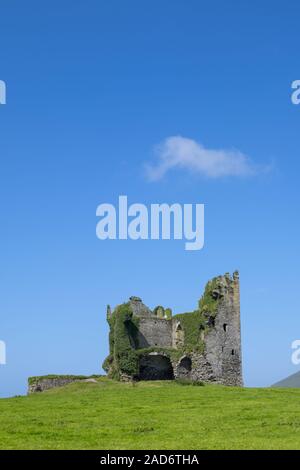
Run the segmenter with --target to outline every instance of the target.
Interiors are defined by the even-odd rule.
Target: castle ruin
[[[216,277],[207,283],[204,293],[198,303],[197,309],[187,313],[172,315],[172,311],[161,306],[156,307],[153,311],[143,304],[141,299],[137,297],[130,297],[129,301],[116,307],[112,312],[108,305],[107,312],[107,318],[110,328],[109,338],[110,352],[103,365],[109,376],[121,380],[139,380],[188,379],[194,381],[212,382],[232,386],[242,386],[241,342],[240,325],[240,306],[239,275],[236,271],[232,277],[228,274]]]

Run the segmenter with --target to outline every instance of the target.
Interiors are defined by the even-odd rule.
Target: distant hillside
[[[300,371],[272,385],[272,387],[276,387],[295,388],[300,388]]]

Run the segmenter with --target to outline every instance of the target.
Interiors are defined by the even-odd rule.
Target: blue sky
[[[0,397],[25,393],[27,376],[51,373],[99,373],[108,348],[105,304],[115,305],[137,294],[151,307],[160,304],[172,307],[176,313],[194,308],[207,280],[215,275],[240,269],[244,379],[247,386],[268,385],[298,370],[291,362],[291,341],[300,338],[300,326],[297,297],[300,274],[299,251],[299,144],[300,106],[291,105],[291,82],[300,78],[299,39],[299,1],[225,1],[174,0],[156,1],[33,1],[19,2],[12,0],[1,2],[0,33],[0,79],[7,83],[7,104],[0,107],[0,158],[1,252],[0,339],[7,343],[7,366],[0,366]],[[104,202],[116,204],[120,194],[128,195],[129,203],[204,203],[206,208],[205,247],[201,251],[187,252],[182,241],[99,241],[95,235],[97,206]],[[250,175],[212,177],[194,169],[173,168],[152,182],[145,173],[145,163],[155,164],[153,153],[156,146],[169,137],[178,135],[202,144],[207,149],[241,152],[259,170]]]

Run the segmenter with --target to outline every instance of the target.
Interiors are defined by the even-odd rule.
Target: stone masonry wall
[[[239,283],[238,274],[236,273],[232,280],[227,276],[223,276],[220,293],[221,296],[215,321],[215,327],[208,334],[205,339],[206,344],[205,353],[207,360],[211,365],[216,381],[229,385],[242,385],[241,347],[240,333],[240,318]]]
[[[28,380],[28,394],[39,392],[43,392],[51,389],[64,386],[77,381],[92,382],[96,382],[96,376],[93,377],[71,376],[54,376],[56,377],[40,376],[42,377],[30,378]]]
[[[150,317],[141,317],[139,321],[139,334],[138,336],[139,348],[155,347],[155,346],[168,348],[172,346],[172,322],[168,320]]]
[[[131,343],[133,348],[146,350],[139,355],[139,367],[141,378],[154,376],[157,371],[157,377],[171,376],[168,366],[168,362],[164,357],[169,357],[174,378],[184,378],[196,381],[210,382],[233,386],[243,386],[242,373],[239,278],[238,271],[231,276],[227,274],[215,278],[207,284],[205,291],[199,302],[199,309],[190,313],[188,317],[177,315],[171,318],[159,318],[165,313],[163,308],[151,310],[137,297],[130,297],[129,306],[133,316],[136,320],[136,335]],[[138,377],[138,373],[134,372],[130,375],[120,367],[120,380],[130,380]],[[112,348],[107,370],[110,375],[116,365],[114,353]],[[199,325],[192,315],[198,312],[201,316]],[[192,332],[187,326],[186,320],[197,329]],[[176,351],[183,354],[179,359]],[[126,367],[128,363],[128,355],[125,362]],[[112,318],[110,310],[108,317]],[[129,354],[127,349],[124,354]],[[165,371],[161,370],[165,367]]]

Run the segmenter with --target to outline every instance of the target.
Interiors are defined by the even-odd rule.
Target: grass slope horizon
[[[0,430],[0,449],[97,449],[101,450],[126,449],[160,450],[219,449],[300,449],[300,389],[252,389],[211,385],[200,387],[184,385],[172,381],[140,382],[136,384],[118,382],[105,378],[99,378],[96,383],[76,382],[64,387],[37,394],[0,400],[1,425]]]

